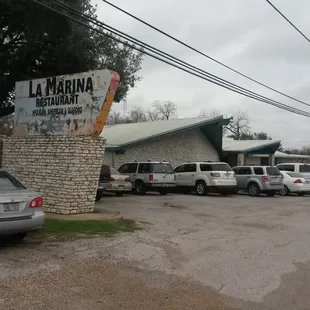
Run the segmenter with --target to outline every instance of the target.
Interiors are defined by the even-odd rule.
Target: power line
[[[107,28],[108,26],[85,14],[84,15],[88,17],[84,19],[82,14],[77,10],[75,10],[79,13],[76,13],[80,19],[73,18],[71,14],[75,12],[68,6],[67,7],[70,11],[70,15],[67,14],[43,3],[36,0],[32,0],[35,2],[66,17],[71,20],[81,25],[99,33],[108,37],[122,44],[145,54],[181,70],[203,79],[220,86],[256,100],[261,101],[288,111],[305,116],[309,117],[310,113],[281,103],[259,95],[248,90],[246,90],[248,93],[243,92],[237,89],[232,86],[226,86],[223,82],[215,81],[211,78],[207,78],[201,74],[197,74],[184,68],[184,66],[179,66],[174,63],[180,64],[176,61],[172,63],[166,60],[168,58],[170,61],[174,57],[167,54],[170,58],[163,56],[164,52],[156,54],[162,56],[160,57],[155,56],[154,48],[150,49],[145,45],[136,43],[139,40],[131,40],[127,37],[126,39],[134,43],[134,45],[132,45],[119,39],[114,37],[113,35],[109,34],[91,26],[87,23],[85,23],[80,20],[81,18],[88,21],[94,23],[102,29],[109,30],[113,33],[112,29]],[[66,9],[66,5],[61,2],[57,0],[51,0],[49,1],[55,4],[64,9]],[[149,50],[153,53],[146,52],[145,49]],[[137,48],[135,45],[137,45],[141,47]],[[221,78],[215,77],[219,80]],[[114,32],[116,35],[120,35]]]
[[[108,1],[106,0],[102,0],[102,1],[118,10],[131,17],[147,26],[160,33],[178,43],[184,46],[218,64],[241,76],[266,88],[284,96],[295,101],[305,105],[310,106],[310,104],[307,103],[282,92],[257,80],[225,64],[206,54],[202,52],[188,44],[178,39],[164,31],[156,27],[136,16]]]
[[[253,96],[247,96],[249,97],[267,103],[266,100],[269,100],[276,104],[269,103],[280,108],[282,108],[278,105],[283,105],[290,109],[290,111],[300,114],[296,109],[290,106],[285,105],[279,102],[260,95],[237,85],[220,78],[201,69],[193,66],[183,61],[160,50],[153,47],[118,30],[83,13],[76,9],[71,8],[69,5],[65,4],[58,0],[49,0],[55,3],[58,7],[68,9],[72,13],[78,15],[78,18],[82,16],[92,23],[94,23],[98,26],[115,34],[115,33],[119,36],[135,44],[142,45],[144,49],[150,50],[158,55],[163,56],[167,59],[167,56],[171,61],[171,59],[179,64],[181,64],[190,69],[201,74],[201,71],[204,76],[215,78],[216,80],[224,83],[224,84],[234,88],[235,87],[239,88],[239,90],[246,92]],[[260,99],[252,97],[255,95],[260,97]],[[227,88],[241,94],[243,94],[230,88]],[[298,110],[302,113],[310,113],[300,110]],[[218,83],[214,83],[218,85]]]
[[[282,13],[279,9],[268,0],[266,0],[269,5],[277,12],[296,30],[310,43],[310,39],[300,30]]]

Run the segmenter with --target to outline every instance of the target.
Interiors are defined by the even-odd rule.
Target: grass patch
[[[109,236],[115,233],[120,232],[131,232],[139,229],[134,220],[124,219],[120,219],[113,221],[101,221],[97,220],[93,221],[92,220],[88,221],[61,220],[57,219],[46,219],[45,222],[44,228],[37,232],[30,233],[28,238],[34,241],[56,241],[73,240],[79,238],[86,238],[98,236],[102,235]]]

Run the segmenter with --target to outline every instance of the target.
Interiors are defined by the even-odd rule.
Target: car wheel
[[[96,198],[95,197],[96,203],[98,200],[99,202],[102,197],[104,195],[102,193],[97,191]]]
[[[115,192],[115,195],[118,196],[123,196],[124,194],[124,192]]]
[[[271,197],[275,196],[276,192],[275,192],[271,191],[273,192],[268,192],[266,193],[268,197]]]
[[[195,187],[196,193],[199,196],[205,196],[207,193],[207,187],[204,181],[198,181],[196,184],[196,189]]]
[[[135,189],[137,194],[140,195],[145,195],[146,191],[144,183],[141,181],[137,181],[135,185]]]
[[[227,192],[223,192],[219,194],[221,194],[221,196],[227,196],[232,194]]]
[[[22,240],[27,236],[27,232],[23,232],[25,233],[20,233],[12,235],[9,237],[11,241],[12,240],[13,242],[17,242]]]
[[[289,195],[289,191],[290,192],[287,186],[285,184],[283,188],[283,190],[282,188],[279,192],[280,195],[285,196]]]
[[[248,192],[250,196],[255,197],[253,196],[258,196],[260,194],[260,190],[258,185],[255,183],[250,183],[248,186]]]

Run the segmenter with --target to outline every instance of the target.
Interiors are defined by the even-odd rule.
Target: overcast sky
[[[218,60],[270,86],[310,104],[310,44],[301,36],[264,0],[146,0],[109,0],[115,4]],[[229,116],[238,109],[248,113],[253,131],[265,131],[274,139],[281,139],[285,147],[296,147],[310,143],[310,118],[296,115],[234,93],[145,56],[140,73],[143,79],[129,92],[127,100],[128,110],[135,106],[149,108],[154,100],[170,100],[176,103],[179,117],[196,117],[201,109],[218,110],[225,116]],[[310,107],[297,103],[260,86],[224,68],[171,40],[99,0],[93,0],[93,3],[98,5],[98,18],[102,21],[172,55],[212,73],[271,98],[310,112]],[[272,2],[297,26],[310,37],[310,2],[306,0],[273,0]],[[123,111],[123,105],[115,103],[114,110]]]

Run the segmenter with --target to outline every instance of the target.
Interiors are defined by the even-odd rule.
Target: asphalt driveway
[[[310,296],[307,289],[310,277],[310,197],[260,197],[254,198],[244,195],[229,197],[214,196],[202,197],[191,195],[176,195],[160,196],[155,194],[145,196],[105,197],[98,203],[98,207],[121,212],[125,217],[132,218],[144,223],[145,229],[137,235],[124,236],[122,241],[110,251],[115,257],[138,263],[141,269],[164,272],[165,274],[186,277],[201,283],[230,298],[230,304],[247,309],[310,309]]]
[[[7,248],[0,248],[0,308],[19,310],[63,309],[68,310],[101,310],[105,309],[144,310],[237,310],[301,310],[310,309],[309,283],[310,279],[310,197],[263,197],[251,198],[245,195],[230,197],[213,196],[199,197],[192,195],[174,195],[162,196],[154,194],[140,197],[131,195],[122,197],[104,196],[96,207],[120,212],[124,217],[135,219],[143,229],[132,233],[122,233],[112,237],[102,237],[64,242],[36,244],[26,239],[23,244]]]

